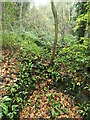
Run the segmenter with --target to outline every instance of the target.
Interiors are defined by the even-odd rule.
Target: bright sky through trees
[[[49,1],[50,3],[50,0],[49,0],[35,0],[35,4],[36,6],[43,5],[47,5]]]

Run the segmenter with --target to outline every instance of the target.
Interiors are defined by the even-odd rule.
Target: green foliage
[[[35,89],[35,83],[37,83],[37,80],[36,79],[32,77],[32,69],[33,65],[31,61],[28,62],[30,63],[25,62],[25,66],[22,64],[20,64],[20,70],[19,75],[20,73],[20,80],[18,84],[18,80],[16,83],[12,84],[12,86],[8,86],[9,88],[6,87],[6,89],[7,93],[9,89],[10,91],[10,92],[9,96],[5,96],[3,97],[1,106],[2,108],[2,117],[4,117],[4,115],[10,119],[13,120],[11,119],[17,118],[18,120],[19,116],[20,109],[22,109],[23,107],[23,105],[25,101],[28,97],[29,94],[32,89]]]
[[[27,31],[23,30],[22,33],[21,37],[22,35],[22,41],[21,48],[19,49],[24,50],[24,55],[26,53],[27,54],[29,52],[33,54],[34,55],[38,56],[39,55],[43,57],[43,59],[47,59],[48,58],[49,59],[51,55],[51,52],[54,39],[53,40],[54,36],[48,36],[47,32],[46,35],[47,33],[46,37],[47,36],[45,39],[45,35],[40,35],[43,36],[43,40],[42,37],[37,36],[36,34],[36,37],[33,33],[33,31],[25,32]]]
[[[62,103],[58,102],[60,103],[54,102],[53,103],[53,104],[51,108],[51,116],[53,120],[55,117],[55,116],[59,116],[63,113],[61,112],[65,112],[65,114],[68,114],[68,108],[66,106],[64,111],[64,108],[62,107]]]
[[[81,35],[81,40],[84,40],[83,44],[79,44],[79,41],[78,41],[76,36],[74,36],[70,33],[66,34],[63,41],[61,41],[61,37],[59,32],[57,47],[56,48],[56,56],[53,67],[49,65],[50,59],[52,51],[52,47],[54,40],[54,36],[53,23],[51,14],[47,18],[45,13],[46,20],[43,20],[47,22],[42,21],[43,19],[40,19],[41,22],[40,25],[35,23],[35,25],[33,24],[29,25],[30,21],[26,24],[24,20],[23,22],[24,18],[27,21],[24,15],[24,9],[26,9],[28,5],[28,3],[23,4],[22,17],[21,21],[20,18],[20,3],[5,3],[5,12],[3,7],[3,19],[2,26],[3,30],[2,35],[0,33],[0,42],[2,42],[2,47],[5,49],[10,49],[16,51],[19,65],[19,70],[20,80],[19,80],[15,83],[5,88],[8,94],[5,94],[5,95],[2,100],[1,105],[2,111],[0,112],[0,116],[4,119],[8,118],[12,120],[15,119],[19,119],[19,114],[23,108],[23,106],[29,95],[31,91],[32,90],[36,90],[35,85],[42,80],[46,80],[48,81],[49,79],[54,81],[55,85],[58,84],[57,86],[62,85],[63,91],[72,95],[72,93],[75,98],[82,90],[86,90],[89,94],[90,90],[89,80],[88,69],[89,67],[90,69],[90,65],[89,61],[90,59],[89,52],[90,54],[89,47],[89,40],[87,37],[87,32],[86,30],[86,34],[83,38]],[[86,4],[82,3],[83,4],[78,4],[77,13],[77,24],[75,27],[75,31],[80,30],[78,31],[80,34],[81,21],[86,22],[86,26],[89,22],[89,3]],[[54,101],[51,94],[47,94],[49,105],[51,101],[52,102],[51,113],[52,120],[53,119],[61,114],[61,111],[66,113],[64,114],[68,114],[68,110],[67,107],[63,110],[62,104],[54,102]],[[85,119],[88,119],[89,117],[90,108],[90,104],[86,103],[84,104],[79,104],[80,112]],[[80,77],[81,77],[80,81],[77,80],[77,76],[74,75],[76,74]],[[46,92],[48,92],[47,88],[45,87],[42,89]],[[66,19],[67,24],[65,30],[71,21],[68,22]],[[82,11],[82,7],[85,7],[85,11]],[[35,101],[35,108],[37,108],[37,105]],[[20,26],[20,21],[22,25],[19,29]],[[29,16],[33,18],[35,16]],[[25,106],[27,107],[28,102]],[[37,14],[40,16],[40,13]],[[68,18],[69,19],[67,15],[66,18]],[[43,23],[45,23],[45,27],[44,25]],[[20,31],[18,30],[23,29]],[[84,13],[81,12],[86,12]],[[34,19],[29,19],[32,20]],[[48,22],[49,19],[49,24]]]
[[[77,24],[74,29],[77,33],[79,42],[81,45],[83,42],[82,36],[83,38],[85,34],[85,32],[87,30],[85,30],[87,26],[87,22],[89,25],[89,19],[88,14],[89,16],[88,11],[89,13],[89,8],[90,4],[89,6],[89,1],[85,2],[77,2],[76,5],[76,11],[77,13],[76,18]],[[88,34],[89,34],[89,33],[88,32]]]
[[[16,50],[20,43],[18,40],[20,39],[20,35],[19,34],[18,35],[16,30],[16,33],[12,32],[6,31],[2,33],[2,47],[6,49],[8,48],[12,50],[15,49]]]
[[[71,42],[69,38],[69,43],[67,40],[67,44],[63,47],[64,48],[60,50],[59,55],[58,55],[56,60],[63,63],[64,61],[64,63],[69,65],[75,70],[81,69],[83,66],[87,68],[87,67],[89,63],[89,59],[90,59],[88,55],[88,39],[86,38],[84,38],[84,43],[82,45],[77,43],[77,42],[76,38],[75,41],[72,42],[72,39]]]
[[[88,101],[86,104],[86,102],[82,104],[77,105],[79,106],[79,110],[78,110],[80,114],[81,112],[81,114],[84,118],[85,120],[89,120],[90,116],[89,118],[90,112],[90,103]]]
[[[4,96],[2,99],[1,106],[2,112],[1,110],[1,115],[2,117],[5,116],[8,118],[9,116],[9,108],[11,107],[12,99],[8,96]]]
[[[39,47],[33,42],[29,39],[28,41],[24,40],[22,42],[20,50],[21,50],[25,53],[23,54],[27,53],[26,54],[30,52],[31,53],[35,55],[36,54],[38,56],[42,50],[40,47]]]

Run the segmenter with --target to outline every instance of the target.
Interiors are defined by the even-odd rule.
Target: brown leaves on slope
[[[17,60],[14,56],[14,52],[9,50],[2,50],[2,59],[1,64],[0,75],[1,83],[0,84],[1,84],[0,88],[1,90],[0,94],[2,95],[5,94],[6,91],[3,89],[5,86],[11,85],[18,80],[19,80],[19,74],[18,76],[19,70],[17,63]]]
[[[33,119],[40,118],[45,118],[50,119],[52,117],[51,108],[52,108],[54,114],[55,112],[55,115],[56,113],[55,118],[75,118],[82,119],[79,117],[81,117],[78,113],[78,107],[77,107],[75,102],[67,95],[64,94],[60,92],[58,92],[54,89],[52,89],[50,90],[48,85],[46,81],[45,81],[39,85],[36,85],[37,89],[38,88],[35,92],[34,90],[33,93],[28,99],[25,104],[25,105],[20,115],[20,119],[22,119],[26,118],[30,119],[35,118]],[[60,113],[60,115],[57,115],[57,111],[61,112]]]

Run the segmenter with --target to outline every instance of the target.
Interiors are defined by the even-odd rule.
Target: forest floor
[[[9,85],[11,85],[16,82],[19,78],[19,69],[17,65],[17,60],[14,56],[14,51],[11,52],[10,50],[3,50],[1,51],[2,55],[1,53],[2,57],[2,62],[0,63],[1,65],[0,74],[1,78],[0,83],[0,90],[1,90],[0,93],[2,96],[5,94],[5,89],[2,89],[3,88],[4,88]]]
[[[37,88],[35,90],[31,90],[30,96],[29,96],[24,105],[22,112],[20,114],[20,120],[23,118],[28,118],[26,119],[35,118],[55,118],[76,118],[81,119],[81,117],[79,113],[78,112],[78,107],[74,100],[67,95],[60,91],[60,89],[59,89],[61,85],[60,84],[58,88],[58,84],[56,84],[50,79],[46,80],[42,80],[34,86]],[[2,67],[0,73],[0,77],[1,75],[3,79],[1,80],[0,87],[1,91],[0,94],[4,95],[6,91],[3,89],[2,88],[6,86],[14,84],[18,79],[19,81],[19,69],[17,64],[18,64],[17,60],[14,55],[14,54],[13,50],[12,52],[8,50],[2,50],[2,61],[1,65]]]
[[[55,117],[56,115],[56,118],[80,118],[80,115],[78,113],[78,107],[77,107],[75,102],[71,99],[70,98],[68,95],[63,94],[63,93],[58,91],[56,87],[55,86],[54,88],[54,83],[50,80],[46,81],[44,81],[38,85],[38,83],[36,86],[37,90],[31,92],[33,93],[33,94],[29,96],[28,100],[27,100],[20,116],[20,118],[48,118],[48,119],[52,117],[50,116]],[[52,88],[49,87],[53,86]],[[57,112],[57,114],[54,113]],[[49,85],[48,83],[49,82]]]

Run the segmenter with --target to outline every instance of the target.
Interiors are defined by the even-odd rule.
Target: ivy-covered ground
[[[16,41],[17,35],[18,34],[11,34],[10,36],[8,32],[4,39],[7,39],[7,41],[3,42],[2,47],[2,51],[0,51],[2,54],[0,65],[1,64],[0,78],[1,82],[0,83],[1,95],[2,95],[0,99],[1,103],[0,117],[4,120],[15,120],[22,119],[27,118],[25,119],[37,118],[46,119],[51,118],[49,119],[67,118],[71,118],[69,119],[76,118],[89,119],[90,107],[90,84],[89,79],[90,81],[89,64],[89,59],[88,55],[89,51],[88,44],[88,39],[85,39],[85,41],[83,45],[77,44],[77,40],[75,36],[70,35],[66,36],[65,41],[57,44],[55,60],[54,59],[54,64],[52,67],[50,64],[50,60],[51,56],[52,48],[51,46],[47,46],[48,42],[48,39],[45,44],[44,40],[41,40],[37,38],[31,38],[33,37],[29,34],[22,33],[21,41]],[[19,35],[18,38],[20,37]]]
[[[77,104],[74,100],[73,97],[70,97],[69,94],[66,94],[63,88],[67,86],[65,82],[65,80],[72,90],[71,91],[72,93],[74,88],[70,82],[67,81],[71,79],[72,78],[76,76],[70,73],[69,66],[62,65],[61,63],[54,65],[54,67],[51,67],[49,61],[44,61],[39,57],[37,57],[31,60],[25,59],[21,59],[21,61],[15,52],[8,49],[6,50],[2,50],[2,66],[1,75],[2,77],[1,92],[4,96],[2,99],[3,103],[0,104],[2,104],[2,108],[5,116],[4,115],[3,119],[7,118],[6,119],[12,118],[10,119],[20,118],[21,119],[28,118],[26,119],[33,118],[59,118],[76,118],[81,119],[81,114],[77,111],[79,110]],[[20,114],[20,116],[17,116],[17,113]],[[78,80],[78,85],[80,85],[79,81]],[[18,65],[19,62],[19,67]]]
[[[80,114],[78,112],[78,107],[77,107],[75,102],[67,95],[64,94],[57,89],[57,85],[55,85],[52,81],[51,83],[51,79],[48,79],[48,81],[43,81],[42,83],[38,84],[36,84],[36,90],[34,91],[32,91],[32,95],[29,96],[28,100],[27,100],[23,109],[20,115],[20,119],[25,118],[48,118],[46,119],[55,118],[81,118]]]

